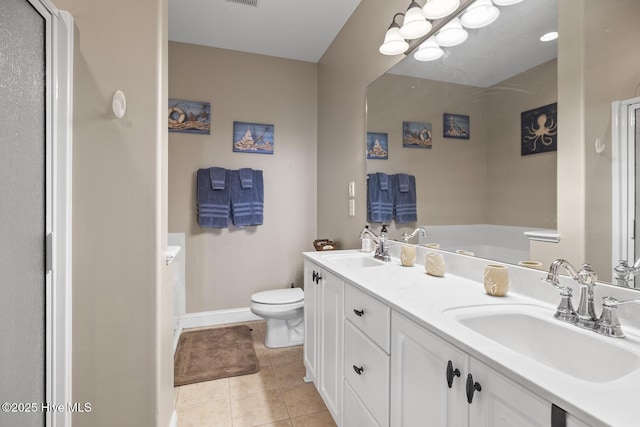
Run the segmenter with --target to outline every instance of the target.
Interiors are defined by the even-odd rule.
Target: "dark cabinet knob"
[[[473,399],[474,392],[476,391],[480,392],[481,390],[481,386],[478,382],[474,382],[473,379],[472,374],[468,374],[466,385],[466,392],[468,403],[471,404]]]
[[[459,369],[453,369],[453,365],[451,360],[449,360],[447,366],[446,372],[446,376],[448,387],[448,388],[452,388],[454,377],[460,377],[460,373]]]
[[[360,310],[354,309],[353,311],[358,317],[362,317],[364,314],[364,310]]]
[[[356,373],[356,374],[361,375],[362,375],[363,369],[364,371],[363,367],[358,367],[355,365],[353,365],[353,368]]]

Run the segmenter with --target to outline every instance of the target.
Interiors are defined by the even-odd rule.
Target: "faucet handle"
[[[578,319],[574,308],[572,304],[572,288],[560,286],[557,278],[550,273],[547,278],[543,280],[560,290],[561,300],[556,309],[555,318],[562,321],[570,323],[576,323]]]
[[[617,306],[625,304],[640,304],[640,299],[620,301],[612,297],[603,297],[603,309],[600,318],[596,321],[595,328],[596,332],[608,336],[620,338],[624,338],[624,334],[622,330],[621,325],[617,315]]]

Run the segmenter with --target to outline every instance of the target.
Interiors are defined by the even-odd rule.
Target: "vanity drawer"
[[[344,303],[345,317],[348,319],[377,344],[388,354],[390,351],[390,318],[391,312],[390,308],[376,299],[357,289],[350,284],[345,287],[345,299]]]
[[[379,425],[352,389],[347,382],[344,382],[344,392],[343,394],[344,398],[343,405],[344,409],[343,420],[343,426],[356,426],[379,427],[381,426]]]
[[[345,380],[376,420],[379,425],[386,427],[389,423],[389,387],[390,357],[377,346],[350,322],[344,321],[344,374]]]

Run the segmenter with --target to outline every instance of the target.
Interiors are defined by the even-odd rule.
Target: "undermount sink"
[[[354,253],[348,254],[325,255],[324,258],[329,262],[339,267],[348,268],[357,268],[381,266],[385,265],[385,263],[376,259],[370,254],[363,254]]]
[[[462,325],[487,338],[520,354],[556,370],[585,381],[594,382],[609,382],[627,375],[640,367],[640,354],[623,346],[618,340],[601,336],[593,332],[559,321],[553,317],[553,311],[533,305],[517,305],[491,305],[456,308],[445,311],[445,315],[451,316]]]

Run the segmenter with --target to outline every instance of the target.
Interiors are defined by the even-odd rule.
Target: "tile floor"
[[[264,346],[265,321],[245,323],[252,329],[253,341],[261,371],[255,374],[216,380],[207,382],[192,384],[175,388],[175,403],[179,427],[251,427],[255,426],[272,427],[297,427],[336,426],[319,394],[312,383],[304,383],[303,346],[275,349],[270,349]]]

